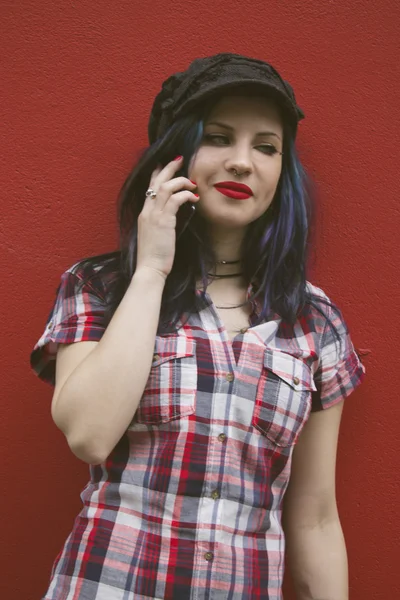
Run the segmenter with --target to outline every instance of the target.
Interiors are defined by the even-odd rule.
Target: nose
[[[242,175],[252,173],[251,147],[244,143],[239,144],[237,143],[229,148],[230,151],[225,164],[226,170],[231,173]]]

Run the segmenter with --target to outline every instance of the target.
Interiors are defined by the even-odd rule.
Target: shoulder
[[[335,306],[330,296],[321,288],[315,285],[307,280],[306,283],[306,289],[307,293],[314,301],[318,302],[318,301],[322,304],[334,305]]]
[[[329,295],[321,288],[306,280],[306,292],[307,300],[304,309],[304,313],[308,319],[312,320],[315,324],[315,328],[321,332],[324,331],[328,323],[337,322],[344,322],[343,316],[341,310],[333,299],[331,295]]]
[[[88,289],[95,293],[105,300],[111,288],[119,278],[120,272],[120,251],[110,253],[87,257],[76,262],[66,269],[62,275],[61,280],[73,282],[75,286],[81,289]]]
[[[307,281],[308,301],[304,309],[304,317],[307,321],[304,325],[308,332],[312,331],[315,342],[315,349],[317,360],[314,364],[314,380],[317,390],[313,397],[312,411],[316,411],[330,407],[344,399],[363,381],[365,374],[365,368],[362,364],[351,338],[349,328],[341,310],[333,300],[321,289]]]
[[[87,258],[74,263],[62,273],[51,310],[48,316],[45,328],[31,352],[30,361],[32,369],[45,381],[55,385],[55,362],[59,345],[85,341],[98,342],[101,338],[109,321],[107,297],[111,284],[118,275],[119,258],[115,252]]]

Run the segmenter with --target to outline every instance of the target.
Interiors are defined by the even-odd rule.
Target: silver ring
[[[155,199],[157,194],[156,193],[153,189],[149,188],[146,192],[145,196],[148,198]]]

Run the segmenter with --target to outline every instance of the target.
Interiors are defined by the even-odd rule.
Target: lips
[[[224,195],[235,199],[242,200],[246,199],[252,196],[253,192],[250,187],[240,183],[228,181],[223,181],[225,182],[220,182],[214,185],[217,190]]]

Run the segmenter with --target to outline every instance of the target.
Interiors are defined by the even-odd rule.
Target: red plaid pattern
[[[311,306],[293,326],[282,323],[278,317],[238,335],[231,343],[209,295],[198,292],[203,308],[173,335],[158,336],[155,341],[154,358],[147,385],[138,409],[124,436],[104,464],[90,467],[90,481],[81,494],[83,507],[54,565],[45,600],[134,600],[167,599],[190,600],[281,600],[284,559],[284,537],[281,524],[282,501],[289,479],[292,450],[311,410],[326,409],[349,395],[364,380],[365,370],[356,353],[340,311],[329,311],[342,339],[339,345],[323,316]],[[106,281],[76,289],[83,275],[76,265],[63,274],[47,327],[31,353],[31,366],[42,379],[53,384],[57,344],[102,339]],[[326,299],[323,290],[309,284],[313,292]]]

